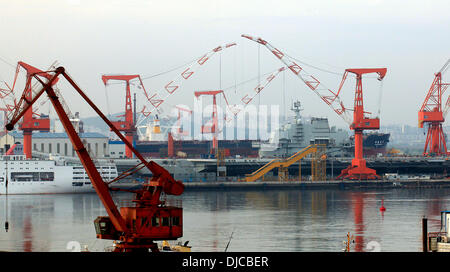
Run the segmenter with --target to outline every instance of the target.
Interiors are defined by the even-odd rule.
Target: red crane
[[[202,125],[201,129],[201,133],[209,133],[213,134],[213,145],[211,150],[211,154],[215,154],[216,151],[217,153],[218,143],[217,135],[218,123],[217,112],[216,97],[217,95],[222,94],[224,97],[226,103],[228,106],[228,102],[223,91],[224,90],[218,90],[214,91],[197,91],[194,93],[197,100],[200,96],[205,95],[209,95],[213,96],[213,104],[212,119],[212,124],[210,125]]]
[[[26,157],[29,160],[32,156],[32,132],[35,130],[48,132],[50,129],[50,120],[47,115],[47,117],[42,117],[37,114],[31,110],[25,112],[23,116],[23,120],[21,125],[20,125],[19,129],[23,131],[23,150]],[[16,107],[26,107],[33,98],[32,81],[33,77],[37,78],[42,77],[48,79],[52,76],[51,75],[41,70],[19,60],[17,67],[13,85],[11,90],[14,90],[15,84],[21,67],[26,70],[27,74],[26,76],[27,78],[25,88],[23,93]],[[34,115],[40,116],[36,119]],[[56,84],[57,80],[52,83]]]
[[[346,69],[338,92],[340,92],[344,83],[348,73],[352,73],[356,75],[356,86],[354,102],[353,118],[353,122],[350,126],[350,130],[354,130],[354,157],[350,166],[342,171],[338,178],[357,179],[374,179],[379,178],[376,174],[375,170],[371,169],[366,166],[366,161],[363,157],[363,130],[376,130],[380,128],[380,122],[379,118],[368,118],[364,116],[364,108],[362,86],[362,74],[375,73],[379,75],[378,79],[381,80],[385,77],[387,70],[386,68],[364,68],[362,69]]]
[[[122,252],[135,251],[159,251],[155,240],[169,240],[176,239],[182,236],[182,207],[166,206],[164,201],[160,199],[162,193],[169,195],[179,195],[183,193],[184,189],[182,182],[174,180],[167,170],[152,161],[147,162],[144,158],[121,133],[116,127],[85,94],[65,71],[62,66],[53,71],[48,71],[53,75],[46,83],[34,76],[43,86],[24,108],[16,107],[14,117],[6,126],[7,130],[12,130],[14,126],[24,115],[44,92],[47,94],[71,141],[77,154],[109,216],[99,216],[94,222],[97,238],[115,240],[114,251]],[[109,190],[123,190],[111,188],[103,180],[88,152],[84,146],[73,125],[64,110],[52,86],[61,74],[77,92],[111,129],[126,145],[140,161],[141,167],[146,167],[153,173],[152,177],[141,189],[133,190],[124,190],[134,193],[133,206],[120,207],[120,212],[112,198]]]
[[[126,137],[129,142],[133,142],[134,136],[136,132],[136,128],[135,123],[133,116],[133,110],[131,98],[130,85],[130,81],[136,78],[138,78],[141,85],[143,89],[145,94],[146,94],[145,88],[139,75],[103,75],[102,80],[105,86],[106,86],[109,80],[126,81],[125,108],[125,114],[118,117],[124,117],[124,120],[112,122],[119,131],[123,131]],[[132,152],[130,148],[126,146],[125,149],[125,158],[132,158]]]
[[[355,157],[352,161],[352,163],[348,168],[343,170],[339,177],[345,179],[373,179],[378,178],[375,170],[366,167],[366,162],[363,157],[362,132],[367,129],[379,129],[379,118],[370,119],[364,116],[363,96],[362,89],[362,74],[375,73],[379,75],[378,80],[382,80],[386,74],[387,68],[376,68],[346,69],[338,91],[335,92],[326,87],[315,77],[309,74],[290,57],[261,38],[257,38],[247,35],[242,35],[242,37],[249,39],[265,46],[293,72],[299,78],[342,118],[350,125],[350,129],[355,130]],[[356,85],[353,115],[353,119],[349,116],[348,112],[339,96],[348,73],[352,73],[356,75],[357,80]]]
[[[178,105],[175,106],[175,107],[178,111],[177,117],[176,130],[175,136],[179,138],[181,141],[182,136],[188,136],[187,131],[183,130],[182,126],[181,125],[181,111],[186,112],[191,115],[193,110],[187,109]]]
[[[444,108],[442,106],[443,97],[447,88],[450,84],[448,83],[443,83],[442,78],[443,73],[446,71],[450,64],[450,58],[441,69],[440,71],[436,73],[433,82],[421,107],[418,113],[419,128],[424,128],[424,123],[428,123],[428,130],[423,155],[426,156],[445,156],[450,155],[447,150],[446,141],[442,125],[444,123],[446,115],[450,106],[450,95],[448,98]]]

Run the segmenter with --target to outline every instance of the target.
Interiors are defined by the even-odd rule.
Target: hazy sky
[[[205,0],[179,1],[161,1],[51,0],[31,1],[19,0],[11,1],[1,0],[0,29],[0,80],[12,83],[15,68],[11,67],[21,60],[45,70],[56,59],[94,101],[105,111],[116,112],[124,109],[124,86],[119,84],[108,86],[106,99],[101,74],[139,74],[145,78],[190,62],[219,45],[236,42],[237,46],[217,54],[176,92],[164,105],[168,109],[178,103],[193,105],[193,91],[225,88],[229,100],[233,103],[256,86],[257,79],[234,88],[234,84],[254,78],[281,67],[282,63],[263,47],[239,36],[246,34],[262,37],[291,56],[315,66],[340,74],[347,68],[372,67],[386,67],[388,71],[382,87],[381,106],[381,125],[399,123],[417,126],[417,112],[433,79],[435,74],[450,57],[450,1],[408,1],[386,0],[360,1],[356,0],[324,1],[279,0],[275,1],[232,0],[222,1]],[[331,124],[344,127],[345,123],[297,78],[290,72],[276,78],[262,93],[259,103],[285,105],[296,99],[302,100],[305,115],[330,117]],[[145,87],[150,94],[160,91],[183,70],[179,69],[161,76],[144,79]],[[380,88],[374,79],[368,78],[365,93],[366,111],[377,111]],[[341,79],[340,75],[324,72],[305,66],[305,70],[319,78],[330,89],[337,89]],[[93,115],[64,83],[61,88],[73,111],[81,111],[81,117]],[[346,106],[351,107],[353,100],[353,81],[342,96]],[[141,90],[133,89],[139,96],[138,108],[145,104]]]

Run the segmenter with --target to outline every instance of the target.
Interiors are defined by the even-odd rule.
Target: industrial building
[[[64,156],[75,157],[76,155],[75,151],[69,138],[66,133],[36,132],[32,133],[32,151],[54,154]],[[109,157],[109,148],[108,137],[100,133],[92,132],[79,133],[80,138],[90,154],[96,158],[102,158]],[[0,149],[4,154],[13,144],[23,144],[23,133],[15,131],[5,135],[0,138]]]

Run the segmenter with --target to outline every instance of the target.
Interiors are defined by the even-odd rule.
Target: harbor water
[[[425,215],[429,220],[429,231],[439,231],[440,219],[440,211],[450,210],[450,189],[400,189],[302,190],[239,190],[187,191],[180,197],[184,210],[184,234],[181,242],[189,241],[193,252],[220,252],[227,248],[227,252],[258,252],[262,251],[279,252],[341,252],[349,232],[355,242],[351,246],[351,251],[417,252],[422,250],[421,220]],[[85,246],[91,251],[103,251],[112,245],[112,241],[96,239],[93,221],[98,216],[107,214],[96,194],[86,194],[36,195],[0,195],[0,219],[2,227],[8,221],[8,232],[4,228],[0,230],[0,251],[66,252],[83,250]],[[131,198],[131,194],[119,192],[113,195],[118,204]],[[383,202],[386,212],[379,211]]]

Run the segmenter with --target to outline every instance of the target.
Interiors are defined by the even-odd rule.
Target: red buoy
[[[381,213],[382,212],[386,211],[386,208],[384,206],[384,199],[382,199],[382,203],[380,209]]]

